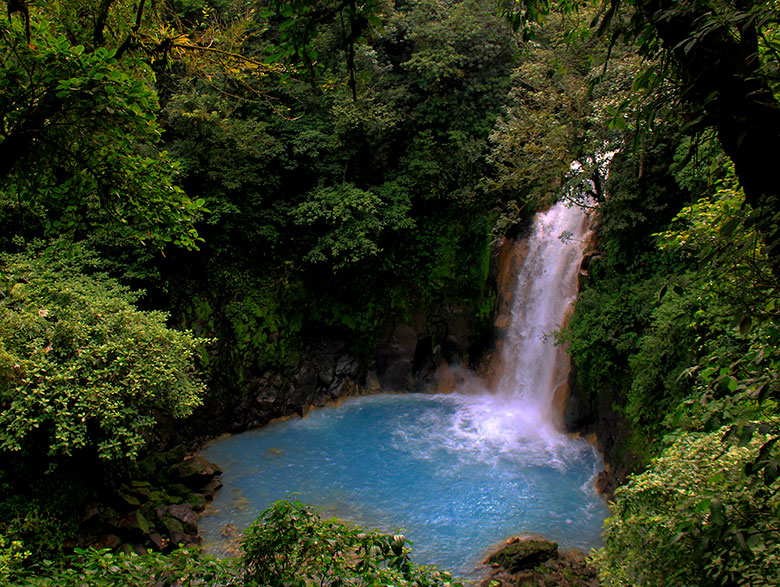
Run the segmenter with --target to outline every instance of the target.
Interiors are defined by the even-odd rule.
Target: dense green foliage
[[[132,35],[132,2],[121,2],[103,22],[108,34],[77,19],[67,2],[30,2],[28,6],[29,27],[21,17],[0,23],[0,52],[3,56],[0,72],[0,117],[3,139],[0,143],[0,220],[4,225],[3,247],[8,247],[13,234],[28,236],[70,234],[79,238],[89,234],[123,236],[164,246],[168,241],[194,248],[198,237],[192,223],[202,203],[188,198],[175,182],[177,164],[156,147],[162,133],[156,117],[157,101],[153,74],[147,62],[133,54],[122,54],[123,41]]]
[[[683,433],[655,462],[650,470],[633,478],[629,484],[617,490],[613,516],[606,525],[606,547],[595,556],[605,585],[776,585],[780,572],[780,545],[777,540],[777,511],[779,506],[776,492],[769,491],[762,479],[744,477],[745,467],[755,460],[768,437],[759,435],[742,447],[734,439],[724,442],[725,429],[708,433]]]
[[[642,135],[643,144],[633,150],[625,149],[614,158],[597,229],[599,253],[590,259],[588,278],[567,333],[580,387],[611,428],[611,460],[618,469],[647,472],[633,477],[616,492],[613,516],[607,523],[606,546],[596,557],[604,585],[733,584],[776,584],[780,575],[775,561],[778,480],[777,421],[777,279],[763,221],[766,211],[750,207],[730,165],[709,132],[689,140],[656,120],[654,132]]]
[[[281,501],[274,504],[245,532],[242,544],[243,553],[244,579],[247,585],[270,586],[303,586],[312,584],[365,586],[380,585],[459,586],[448,573],[429,567],[420,567],[411,562],[409,543],[402,534],[387,535],[374,531],[367,531],[335,519],[324,520],[315,512],[296,502]]]
[[[55,248],[44,251],[4,256],[0,270],[6,286],[0,299],[0,381],[2,388],[0,451],[7,453],[34,453],[38,451],[54,460],[88,452],[103,460],[134,459],[145,442],[144,435],[153,427],[157,413],[182,418],[200,403],[204,388],[194,377],[191,364],[200,342],[189,333],[174,331],[165,326],[166,316],[158,312],[142,312],[132,305],[139,297],[102,273],[85,273],[96,260],[80,247],[68,250]]]
[[[182,549],[169,554],[151,553],[140,555],[133,553],[113,553],[108,550],[78,549],[75,554],[56,564],[49,560],[28,571],[0,568],[0,577],[8,587],[80,587],[87,585],[94,587],[115,587],[119,585],[130,587],[146,587],[160,585],[180,585],[190,587],[230,587],[243,585],[238,576],[236,565],[231,561],[221,561],[202,558],[196,549]]]
[[[277,504],[247,534],[241,560],[222,564],[182,552],[137,556],[83,550],[61,562],[62,546],[80,533],[79,518],[86,503],[116,493],[140,468],[170,467],[147,452],[165,446],[171,418],[186,417],[204,400],[213,426],[257,400],[262,381],[283,395],[307,348],[323,339],[336,340],[366,364],[392,324],[465,316],[484,339],[494,301],[488,279],[491,239],[520,232],[530,216],[557,191],[577,203],[600,206],[594,255],[572,321],[563,336],[570,344],[579,389],[610,434],[608,456],[618,469],[639,472],[618,492],[605,547],[596,557],[605,585],[778,584],[777,498],[780,474],[777,408],[780,329],[778,185],[774,173],[779,130],[777,4],[766,2],[631,0],[626,2],[429,0],[212,0],[152,2],[121,0],[6,1],[0,39],[0,491],[0,578],[44,585],[111,584],[118,572],[126,584],[184,581],[193,584],[446,584],[450,577],[410,564],[405,541],[323,519],[298,504]],[[210,393],[196,375],[198,362],[205,368]],[[216,340],[209,348],[186,328]],[[527,41],[521,50],[509,24]]]
[[[252,394],[251,384],[266,371],[295,363],[305,342],[324,333],[344,341],[354,353],[368,360],[383,328],[392,319],[407,319],[421,311],[439,317],[457,308],[487,327],[493,300],[487,281],[490,235],[503,204],[484,180],[492,174],[489,135],[514,83],[510,77],[517,49],[504,21],[482,2],[462,1],[442,3],[423,1],[399,4],[356,3],[382,15],[383,27],[368,26],[353,45],[355,71],[346,71],[342,44],[350,39],[348,22],[326,3],[312,15],[309,3],[270,3],[270,10],[254,12],[250,19],[260,32],[245,40],[241,50],[255,58],[302,66],[298,77],[214,77],[208,80],[169,75],[163,82],[170,91],[163,113],[169,151],[182,165],[182,181],[188,193],[199,193],[211,212],[199,228],[206,241],[198,255],[174,253],[164,268],[172,305],[184,324],[223,341],[213,365],[231,382],[230,394]]]
[[[0,507],[0,533],[24,543],[24,548],[38,554],[59,548],[61,542],[72,534],[84,503],[110,488],[114,478],[121,478],[146,447],[159,422],[187,416],[201,402],[205,387],[194,372],[193,359],[205,341],[167,327],[165,314],[138,310],[135,304],[139,296],[99,270],[99,260],[78,244],[70,248],[60,245],[1,257],[0,269],[3,285],[0,302],[0,482],[6,497]]]
[[[201,556],[196,550],[178,550],[169,555],[149,554],[113,554],[106,550],[80,550],[60,564],[45,562],[31,572],[18,569],[8,564],[8,558],[0,558],[0,579],[10,586],[75,587],[87,584],[91,587],[122,585],[144,587],[153,585],[277,587],[306,585],[370,587],[383,585],[429,587],[461,587],[449,574],[432,567],[418,566],[411,562],[409,544],[402,534],[387,535],[374,531],[367,531],[335,519],[322,519],[316,512],[297,502],[280,501],[269,507],[248,530],[242,542],[242,553],[239,557],[220,561]]]

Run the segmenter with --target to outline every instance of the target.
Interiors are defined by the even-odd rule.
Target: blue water
[[[541,437],[513,425],[517,416],[490,396],[463,395],[384,394],[351,399],[340,406],[314,410],[308,417],[275,423],[265,428],[221,439],[202,450],[205,457],[222,466],[224,486],[200,522],[206,550],[217,554],[230,552],[230,538],[247,527],[272,502],[287,497],[322,508],[322,513],[386,532],[401,530],[414,544],[414,560],[421,564],[435,564],[462,576],[471,575],[491,547],[511,536],[523,533],[540,533],[567,548],[589,549],[600,544],[601,527],[608,510],[593,488],[594,474],[604,466],[592,447],[580,439]]]

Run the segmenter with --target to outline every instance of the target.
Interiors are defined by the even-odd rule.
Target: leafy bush
[[[450,574],[433,568],[414,565],[410,560],[408,542],[402,534],[387,535],[374,531],[366,531],[337,519],[324,520],[316,513],[297,502],[279,501],[266,510],[245,533],[242,546],[244,552],[243,559],[247,584],[274,587],[301,587],[314,584],[325,586],[371,586],[375,585],[458,586]]]
[[[747,443],[738,443],[736,437],[724,442],[730,426],[707,434],[684,434],[653,463],[649,470],[616,491],[613,515],[606,523],[606,546],[594,556],[603,582],[606,586],[629,585],[777,585],[780,578],[780,543],[777,530],[777,512],[780,505],[778,477],[762,479],[746,475],[746,468],[758,458],[767,437],[758,434]]]
[[[53,459],[87,453],[106,461],[135,458],[160,415],[185,417],[198,405],[204,388],[193,372],[193,355],[204,341],[166,327],[166,314],[138,310],[134,304],[139,296],[106,275],[91,270],[93,260],[86,250],[76,246],[69,250],[54,248],[48,250],[0,256],[3,285],[0,294],[0,448],[3,452],[43,454]]]
[[[326,520],[298,502],[279,501],[267,509],[245,533],[241,557],[219,561],[203,556],[197,549],[181,549],[170,554],[150,553],[144,555],[113,553],[107,550],[76,550],[74,554],[57,563],[46,561],[25,569],[16,564],[26,555],[18,543],[4,542],[0,535],[0,581],[11,587],[31,586],[42,587],[97,587],[121,585],[130,587],[187,586],[229,587],[233,586],[298,587],[317,585],[324,587],[371,586],[462,587],[449,573],[430,567],[418,566],[410,561],[408,541],[400,534],[388,535],[362,529],[335,519]]]
[[[124,587],[179,586],[193,587],[200,586],[227,587],[242,585],[236,563],[232,560],[221,561],[202,556],[196,549],[181,549],[170,554],[150,553],[144,555],[113,553],[108,550],[77,549],[75,555],[58,564],[47,561],[38,566],[20,573],[3,575],[0,567],[0,578],[10,587],[115,587],[120,585]]]

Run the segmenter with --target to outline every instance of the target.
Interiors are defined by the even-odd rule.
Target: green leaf
[[[740,334],[745,335],[751,330],[752,326],[752,317],[745,315],[740,319],[739,324],[739,330]]]
[[[726,513],[723,504],[719,499],[716,498],[711,501],[709,506],[710,514],[710,519],[715,525],[721,526],[725,524],[726,520]]]
[[[763,474],[763,478],[765,485],[769,486],[773,485],[780,475],[780,468],[779,464],[777,460],[772,460],[767,463],[764,468]]]

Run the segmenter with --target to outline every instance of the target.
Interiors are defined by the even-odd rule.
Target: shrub
[[[315,512],[297,502],[279,501],[266,510],[246,532],[243,541],[243,561],[247,585],[259,585],[271,587],[301,587],[314,584],[325,586],[358,586],[393,585],[397,587],[412,585],[420,587],[458,585],[448,573],[430,567],[418,566],[410,561],[408,542],[402,534],[387,535],[374,531],[366,531],[337,519],[324,520]]]
[[[647,470],[616,491],[612,517],[605,524],[605,546],[594,557],[605,586],[652,585],[777,585],[780,580],[780,542],[777,530],[777,512],[780,505],[778,477],[746,475],[755,461],[764,458],[774,443],[768,444],[766,436],[758,434],[748,441],[740,441],[726,428],[707,434],[683,434]]]
[[[0,376],[0,451],[7,453],[45,453],[52,459],[72,457],[78,453],[94,454],[101,460],[134,459],[160,414],[179,417],[187,416],[199,402],[204,386],[195,376],[192,357],[203,342],[190,334],[166,328],[166,314],[139,310],[134,305],[139,296],[111,278],[94,270],[92,256],[79,246],[70,249],[56,248],[0,257]]]

